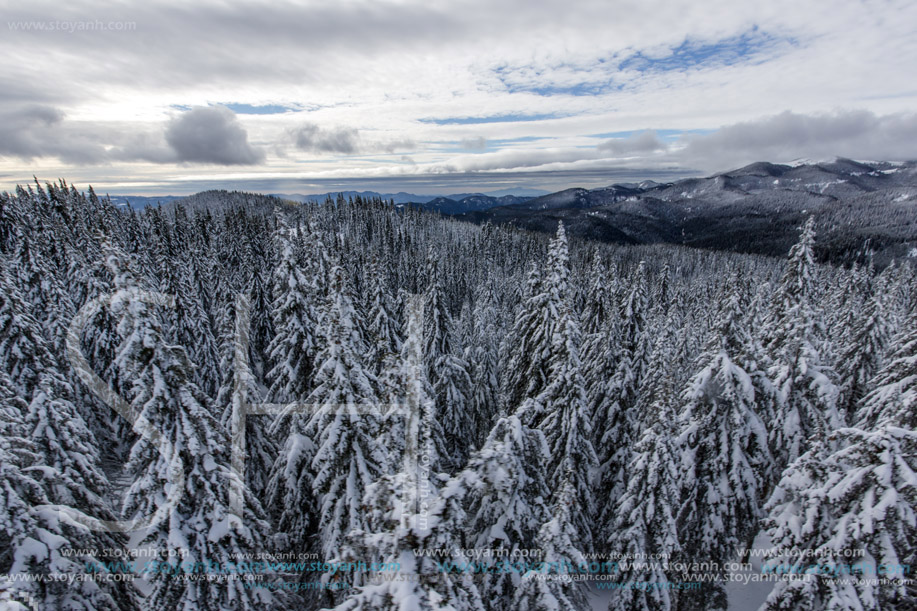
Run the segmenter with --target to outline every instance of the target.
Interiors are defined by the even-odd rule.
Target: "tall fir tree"
[[[397,355],[401,348],[402,340],[399,320],[394,311],[387,288],[384,273],[377,260],[373,258],[368,272],[369,278],[369,295],[367,309],[367,320],[366,331],[369,342],[369,357],[367,361],[372,373],[377,376],[381,375],[388,360]]]
[[[277,332],[268,349],[273,367],[267,375],[271,385],[271,394],[276,401],[283,402],[302,400],[310,392],[313,372],[317,338],[317,329],[320,317],[316,303],[319,286],[318,269],[304,270],[295,254],[294,246],[289,235],[290,228],[282,224],[276,237],[279,254],[279,262],[273,273],[272,287],[274,296],[273,309],[274,326]]]
[[[778,581],[763,607],[768,611],[784,611],[801,609],[849,611],[914,608],[917,603],[917,588],[913,584],[911,571],[917,556],[917,491],[913,476],[917,468],[917,434],[912,428],[884,425],[873,433],[854,428],[840,429],[831,435],[837,439],[815,439],[813,447],[788,467],[768,504],[769,515],[765,525],[779,557],[765,566],[765,571],[791,574],[795,579]]]
[[[516,414],[499,419],[481,449],[473,454],[462,476],[468,483],[468,542],[478,549],[499,551],[492,556],[508,562],[520,557],[520,550],[535,549],[535,539],[542,524],[547,521],[550,493],[544,474],[550,453],[543,433],[538,429],[528,428]],[[494,570],[484,573],[480,588],[483,599],[489,601],[491,608],[511,608],[516,591],[521,587],[521,573],[503,571],[494,566]]]
[[[571,580],[571,576],[580,573],[580,567],[586,563],[583,553],[577,546],[578,534],[570,515],[571,508],[576,504],[574,485],[569,479],[564,479],[554,505],[552,518],[542,526],[536,538],[536,545],[541,552],[543,564],[540,569],[533,568],[523,575],[522,584],[516,593],[514,608],[524,611],[554,611],[586,609],[588,604],[583,582]]]
[[[859,418],[857,426],[870,430],[882,424],[888,424],[914,430],[917,429],[917,312],[913,312],[905,322],[901,330],[893,341],[887,363],[867,385],[872,390],[861,400],[857,414]]]
[[[506,344],[506,373],[502,397],[505,412],[512,413],[527,399],[535,398],[547,385],[548,367],[547,357],[553,331],[550,306],[547,293],[542,290],[542,277],[537,265],[532,263],[527,273],[522,301]]]
[[[627,482],[626,470],[635,441],[635,426],[639,419],[635,411],[638,398],[638,390],[646,368],[650,344],[646,335],[647,283],[645,262],[641,261],[630,280],[631,284],[619,303],[616,361],[614,372],[607,380],[606,387],[594,406],[593,419],[595,446],[599,465],[596,474],[597,497],[601,499],[597,528],[602,534],[599,540],[601,545],[608,540],[615,517],[612,512],[617,501],[624,492]]]
[[[229,438],[211,412],[207,398],[193,381],[193,368],[183,347],[166,345],[157,315],[133,287],[121,286],[112,303],[123,339],[115,361],[132,385],[132,408],[138,440],[133,446],[127,468],[135,477],[124,499],[122,513],[129,520],[142,520],[147,529],[142,542],[161,550],[162,559],[204,567],[216,562],[220,567],[236,561],[239,553],[252,553],[265,545],[267,527],[260,504],[250,493],[245,494],[242,504],[243,515],[234,515],[230,495],[235,475],[229,467]],[[240,609],[271,608],[282,598],[265,589],[248,589],[241,580],[224,582],[176,579],[167,572],[156,572],[151,578],[151,591],[145,603],[156,607],[215,610],[233,606]]]
[[[739,548],[750,546],[758,529],[757,524],[761,514],[759,504],[762,482],[766,482],[771,465],[766,428],[755,410],[754,386],[740,359],[749,340],[740,320],[740,302],[736,293],[721,314],[714,339],[698,361],[700,371],[693,377],[684,393],[686,404],[682,414],[683,428],[678,441],[683,450],[681,479],[683,491],[678,519],[681,542],[686,555],[700,562],[709,562],[721,567],[734,558]],[[722,581],[726,575],[717,574],[719,582],[711,585],[712,591],[682,592],[681,609],[726,609],[727,602]]]
[[[467,361],[471,369],[472,386],[471,393],[471,410],[475,421],[476,445],[481,447],[500,412],[500,401],[499,397],[500,379],[499,347],[500,327],[497,310],[496,297],[490,290],[485,290],[478,298],[471,314],[474,320],[472,342],[466,347]]]
[[[678,575],[670,567],[680,558],[681,547],[676,519],[679,510],[681,477],[679,457],[675,443],[676,423],[675,407],[678,401],[674,386],[673,365],[669,345],[670,333],[662,333],[654,349],[652,382],[646,390],[647,427],[635,447],[628,469],[628,485],[613,510],[616,518],[609,536],[608,548],[629,560],[617,579],[621,584],[658,584],[641,588],[625,587],[617,590],[609,606],[609,611],[622,611],[639,608],[654,611],[669,611],[677,608],[677,592],[664,585],[678,580]],[[657,562],[642,560],[648,558],[663,559]]]
[[[472,447],[468,443],[476,438],[470,398],[472,385],[467,364],[462,357],[460,348],[457,344],[452,317],[446,305],[442,286],[439,277],[439,264],[431,257],[428,261],[427,277],[430,283],[424,295],[423,332],[424,361],[427,368],[427,376],[433,388],[437,417],[443,427],[446,455],[446,466],[451,473],[464,466]]]
[[[838,389],[832,380],[833,374],[824,364],[817,348],[822,335],[822,329],[812,305],[815,265],[814,253],[815,231],[814,217],[810,217],[802,230],[799,242],[793,247],[777,293],[775,317],[770,327],[771,340],[767,346],[773,363],[770,369],[770,375],[777,393],[775,420],[770,428],[770,446],[779,471],[805,451],[808,439],[815,434],[825,436],[843,424],[836,407]]]
[[[358,322],[344,270],[336,265],[331,270],[331,304],[322,326],[324,344],[316,359],[315,387],[306,401],[316,409],[306,427],[306,433],[317,445],[311,465],[314,475],[312,487],[318,501],[320,534],[324,558],[334,558],[340,555],[345,536],[352,530],[365,528],[361,502],[370,484],[380,476],[387,461],[384,448],[377,443],[383,413],[376,390],[376,380],[372,373],[365,369],[362,359],[367,350],[357,327]]]
[[[869,383],[880,367],[888,345],[890,330],[881,305],[881,297],[873,294],[866,302],[863,310],[856,312],[849,336],[844,337],[838,361],[837,370],[840,383],[838,403],[838,410],[843,418],[852,423],[858,420],[857,406],[869,389]]]
[[[564,228],[562,222],[549,248],[546,277],[543,286],[553,310],[553,321],[548,366],[547,386],[537,397],[524,403],[520,409],[530,425],[539,428],[544,433],[548,446],[547,480],[555,495],[561,493],[561,484],[566,480],[573,487],[573,507],[569,515],[580,538],[575,542],[585,550],[592,545],[591,519],[594,509],[592,481],[598,463],[593,444],[579,354],[581,339],[577,318],[569,303],[569,250]]]

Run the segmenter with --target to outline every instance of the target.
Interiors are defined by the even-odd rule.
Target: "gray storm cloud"
[[[898,160],[917,158],[917,114],[903,114],[879,115],[863,110],[810,115],[787,112],[755,120],[725,126],[710,134],[685,137],[685,146],[676,156],[693,165],[713,169],[721,169],[761,160],[788,161],[802,157],[820,159],[841,156],[861,159]]]
[[[165,137],[168,144],[174,151],[179,162],[206,163],[222,165],[252,165],[264,161],[264,153],[249,145],[247,133],[232,111],[222,106],[211,107],[195,107],[172,119],[168,124],[165,131]]]
[[[415,142],[409,139],[395,139],[372,141],[367,141],[363,139],[358,129],[340,126],[322,127],[314,123],[304,123],[289,132],[295,147],[300,150],[320,154],[342,154],[349,155],[367,153],[393,153],[397,151],[412,149],[416,146]]]
[[[313,123],[306,123],[292,131],[293,140],[296,147],[302,150],[317,153],[329,153],[352,154],[358,152],[360,145],[359,131],[355,129],[343,127],[323,128]]]
[[[106,151],[93,134],[87,134],[77,130],[70,129],[64,121],[65,114],[57,108],[45,105],[27,104],[9,107],[0,111],[0,156],[24,159],[28,160],[43,157],[56,157],[66,162],[77,164],[92,164],[102,162],[106,156]]]

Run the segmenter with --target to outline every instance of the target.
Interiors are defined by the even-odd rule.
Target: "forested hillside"
[[[815,262],[822,227],[801,215],[796,244],[781,258],[664,245],[615,245],[568,238],[562,223],[553,236],[490,223],[479,226],[362,197],[302,205],[246,193],[213,191],[165,206],[131,211],[62,183],[26,186],[0,196],[0,569],[0,605],[29,609],[172,609],[505,610],[588,609],[601,592],[611,610],[727,609],[731,563],[744,562],[757,536],[767,535],[779,571],[811,578],[773,581],[765,609],[917,609],[913,575],[875,575],[877,568],[917,565],[917,278],[911,265],[835,267]],[[242,568],[239,559],[279,559],[289,564]],[[837,578],[856,563],[870,579]],[[111,392],[87,384],[94,374]]]
[[[839,158],[832,162],[809,163],[792,166],[760,162],[704,178],[690,178],[664,184],[649,182],[619,184],[593,190],[569,189],[521,203],[465,213],[460,217],[477,222],[505,223],[528,229],[554,232],[559,221],[566,223],[570,235],[623,244],[667,243],[776,256],[784,255],[797,238],[797,229],[809,216],[815,216],[821,237],[816,245],[817,259],[843,265],[875,263],[880,268],[917,250],[917,163],[861,162]]]

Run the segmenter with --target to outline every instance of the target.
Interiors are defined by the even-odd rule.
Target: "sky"
[[[82,189],[91,184],[100,194],[181,195],[215,187],[274,193],[316,193],[348,189],[439,194],[525,188],[552,191],[574,186],[597,187],[625,181],[713,174],[759,160],[782,162],[840,156],[870,160],[917,159],[917,6],[913,0],[712,0],[683,2],[667,0],[437,0],[258,2],[0,2],[0,191],[26,182],[64,179]]]

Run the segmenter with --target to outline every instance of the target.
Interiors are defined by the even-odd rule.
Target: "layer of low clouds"
[[[871,160],[876,159],[917,159],[917,113],[907,113],[879,116],[867,110],[810,115],[799,114],[788,111],[777,115],[727,126],[713,133],[686,138],[686,146],[679,154],[693,164],[709,168],[724,168],[732,164],[762,160],[788,161],[800,158],[823,159],[838,156]]]
[[[123,162],[146,162],[160,164],[252,165],[261,163],[266,155],[249,143],[247,132],[233,112],[223,107],[196,107],[178,114],[165,123],[154,126],[113,125],[102,122],[70,120],[62,110],[53,106],[25,105],[0,110],[0,156],[27,161],[52,157],[76,166],[101,165]]]
[[[597,149],[619,156],[646,154],[665,149],[667,147],[657,138],[655,131],[647,130],[625,138],[609,140],[599,145]]]
[[[914,158],[916,92],[910,75],[917,72],[917,4],[909,0],[774,0],[770,2],[715,0],[705,3],[656,0],[511,1],[463,0],[438,5],[416,0],[328,2],[225,3],[214,0],[178,5],[157,0],[138,5],[76,0],[65,5],[41,0],[5,8],[5,33],[0,39],[0,190],[35,175],[97,183],[166,185],[207,176],[272,176],[292,180],[364,180],[392,177],[501,174],[575,176],[595,182],[603,171],[712,172],[756,160],[785,161],[802,157]],[[245,112],[257,108],[283,109],[275,113]]]
[[[485,150],[487,147],[487,142],[485,138],[481,137],[477,137],[475,138],[466,138],[462,139],[460,143],[462,148],[468,150]]]

